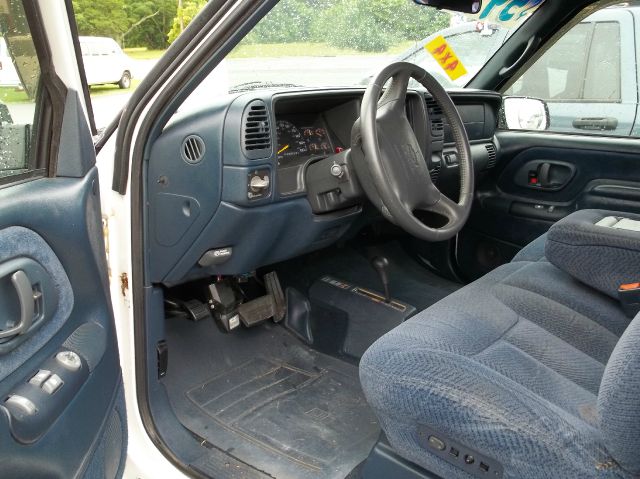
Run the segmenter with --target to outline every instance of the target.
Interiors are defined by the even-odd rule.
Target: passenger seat
[[[420,313],[379,339],[363,356],[360,365],[361,382],[368,401],[377,414],[387,438],[399,455],[445,478],[492,477],[519,478],[628,478],[640,476],[640,351],[640,316],[631,322],[617,298],[620,284],[640,280],[640,231],[623,230],[620,224],[640,226],[640,216],[584,209],[555,224],[548,234],[533,242],[512,260]]]

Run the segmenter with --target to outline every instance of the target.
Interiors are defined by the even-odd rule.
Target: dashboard
[[[150,279],[169,286],[215,274],[240,274],[329,245],[341,238],[361,215],[367,199],[357,190],[357,179],[334,175],[329,169],[342,166],[349,150],[353,125],[358,120],[364,88],[334,90],[296,89],[251,91],[213,100],[196,111],[180,112],[168,123],[151,147],[146,174],[148,250],[152,256]],[[406,111],[434,182],[444,194],[456,195],[459,181],[457,156],[448,125],[438,105],[424,92],[410,91],[407,96]],[[495,165],[499,150],[494,138],[501,101],[500,95],[494,92],[451,89],[450,94],[459,110],[469,136],[476,174],[483,174]]]

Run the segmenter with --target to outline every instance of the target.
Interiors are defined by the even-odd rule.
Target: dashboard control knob
[[[343,166],[335,162],[334,162],[330,169],[330,171],[331,175],[339,179],[343,177],[344,175],[344,170]]]
[[[268,189],[270,185],[270,180],[268,176],[261,177],[257,175],[251,177],[249,185],[251,191],[256,192],[260,192]]]

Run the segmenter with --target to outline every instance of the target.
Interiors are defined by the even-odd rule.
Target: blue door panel
[[[42,319],[43,323],[19,339],[21,343],[4,354],[0,346],[0,467],[2,477],[117,477],[122,471],[126,441],[126,418],[123,401],[119,361],[108,286],[102,232],[97,170],[93,167],[84,178],[43,178],[0,189],[0,273],[4,265],[38,263],[50,278],[50,287],[43,289],[44,301],[50,296],[56,307]],[[29,382],[40,371],[57,376],[64,383],[50,395],[41,383]],[[37,409],[37,413],[30,415],[6,399],[15,395],[27,398]],[[69,357],[79,358],[79,370],[70,369],[57,359],[58,353],[73,354]],[[11,303],[11,294],[6,292],[3,305]]]

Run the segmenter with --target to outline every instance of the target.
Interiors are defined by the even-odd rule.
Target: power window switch
[[[76,352],[70,351],[60,351],[56,356],[57,361],[67,369],[73,371],[79,370],[82,364],[80,358]]]
[[[23,396],[17,395],[11,395],[5,402],[6,405],[12,406],[24,414],[29,415],[33,415],[37,413],[37,409],[34,403],[29,399]]]
[[[46,393],[51,395],[57,391],[63,384],[62,379],[58,375],[54,374],[42,384],[42,390]]]
[[[47,379],[51,376],[51,372],[47,370],[39,370],[29,381],[29,383],[35,386],[40,388]]]

